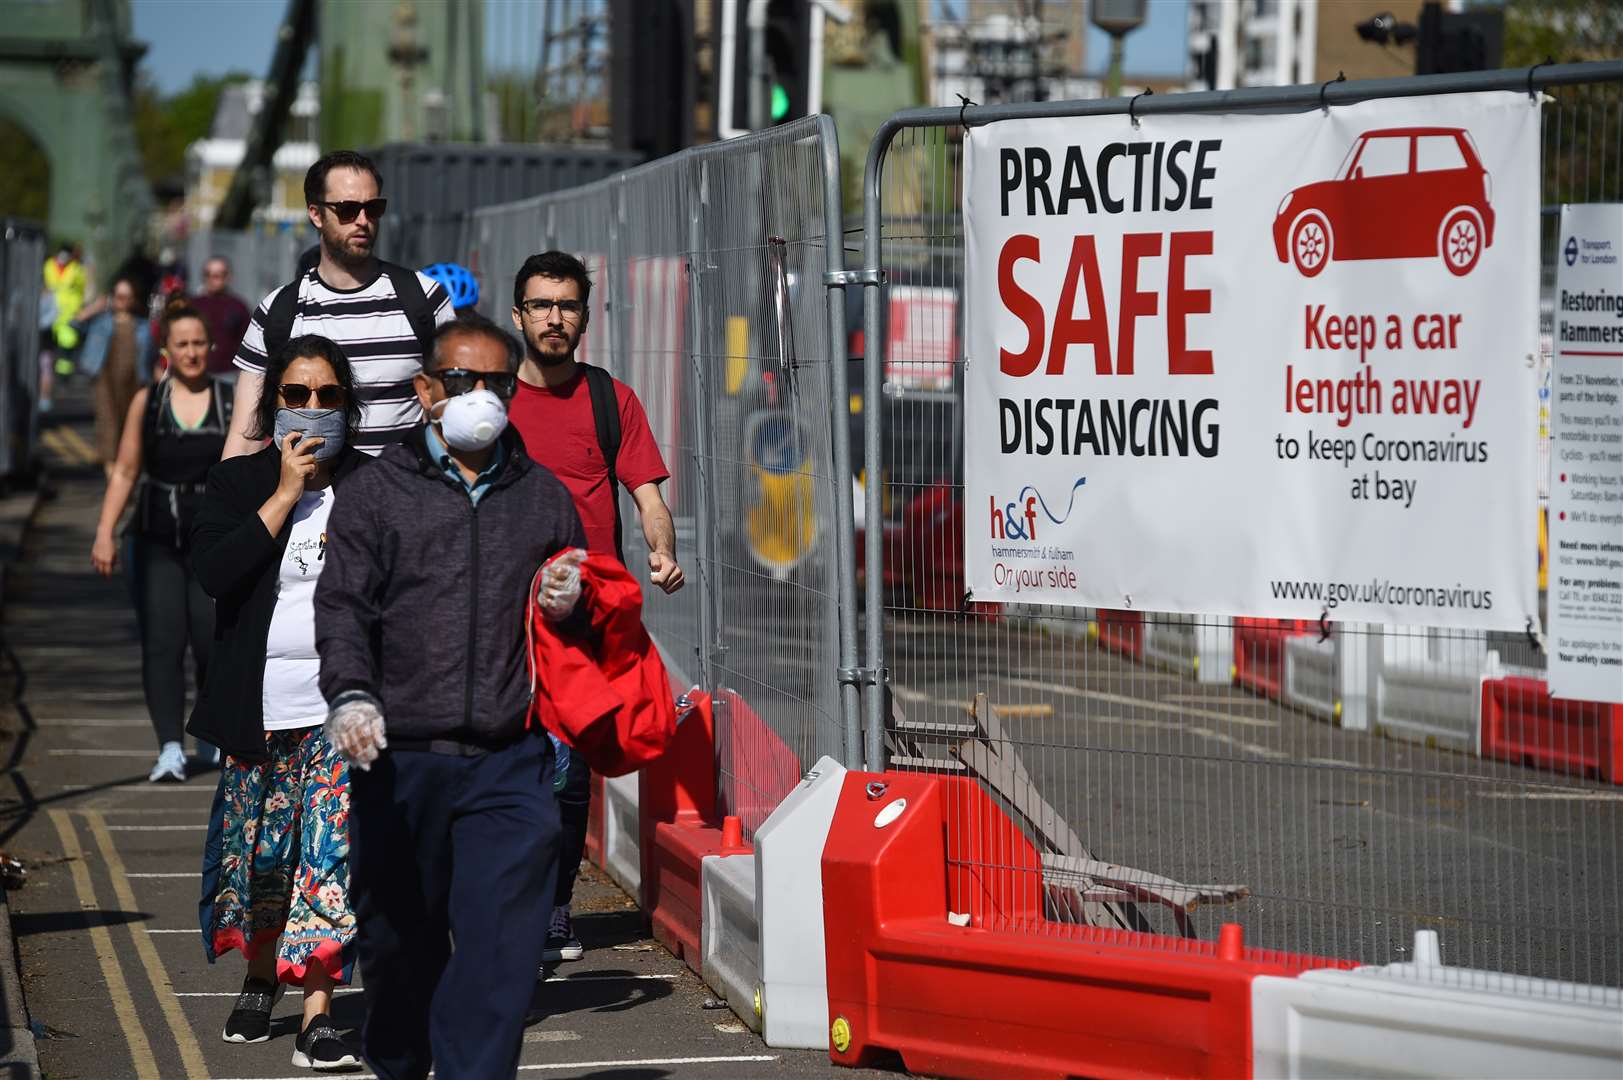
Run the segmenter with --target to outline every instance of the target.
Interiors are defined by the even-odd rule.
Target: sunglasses
[[[480,383],[503,400],[511,399],[516,391],[517,374],[504,372],[487,372],[456,368],[449,368],[429,373],[441,382],[448,396],[454,397],[473,391]]]
[[[369,220],[376,221],[384,215],[387,205],[387,199],[382,197],[364,201],[349,200],[333,201],[324,201],[318,204],[332,211],[341,224],[353,223],[364,208]]]
[[[281,385],[279,389],[283,399],[289,408],[302,408],[306,406],[313,393],[320,406],[328,409],[337,408],[344,402],[345,396],[343,388],[337,384],[328,384],[315,388],[301,384],[287,383]]]

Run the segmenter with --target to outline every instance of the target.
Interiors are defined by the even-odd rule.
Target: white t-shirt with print
[[[313,594],[324,563],[327,524],[335,496],[332,486],[303,494],[291,514],[292,524],[288,543],[280,565],[276,603],[268,630],[262,699],[264,727],[269,732],[317,725],[326,721],[327,707],[318,687],[319,659],[315,645]]]

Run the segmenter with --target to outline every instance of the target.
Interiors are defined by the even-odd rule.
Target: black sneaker
[[[229,1043],[259,1043],[269,1039],[272,1010],[286,988],[284,984],[267,982],[250,977],[246,979],[222,1033],[222,1040]]]
[[[584,947],[573,933],[570,906],[564,905],[555,908],[552,915],[543,955],[543,963],[556,963],[564,961],[577,961],[583,959]]]
[[[347,1046],[334,1026],[330,1015],[323,1013],[314,1017],[296,1039],[291,1061],[295,1067],[314,1069],[319,1071],[355,1068],[360,1065],[360,1059]]]

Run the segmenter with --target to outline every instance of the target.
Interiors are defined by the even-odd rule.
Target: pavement
[[[244,973],[239,958],[207,964],[197,929],[198,867],[216,774],[204,770],[184,784],[149,785],[145,778],[156,751],[140,693],[138,637],[122,581],[96,578],[87,557],[102,489],[101,468],[78,453],[75,439],[58,433],[46,443],[58,495],[40,505],[6,579],[3,619],[5,662],[0,681],[0,747],[11,763],[0,783],[0,848],[26,860],[29,882],[8,896],[27,1018],[19,1013],[15,982],[0,981],[11,1022],[10,1064],[0,1064],[0,1080],[41,1075],[51,1080],[179,1077],[260,1078],[307,1075],[289,1064],[298,1019],[296,995],[279,1004],[271,1041],[251,1046],[223,1044],[218,1035]],[[648,936],[643,917],[611,881],[589,870],[576,890],[576,929],[588,949],[584,961],[559,966],[535,989],[519,1075],[635,1080],[809,1076],[833,1071],[825,1053],[769,1049],[724,1008],[707,1008],[711,991]],[[354,1043],[363,1000],[353,987],[336,998],[333,1017]],[[88,408],[69,398],[52,417],[51,426],[88,437]],[[896,1076],[892,1073],[841,1070],[839,1076]],[[24,1044],[37,1044],[38,1072]]]

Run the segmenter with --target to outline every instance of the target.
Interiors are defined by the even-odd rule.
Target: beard
[[[372,258],[375,236],[352,235],[346,226],[332,229],[324,228],[321,232],[321,245],[324,252],[335,262],[347,268],[362,266]]]
[[[527,351],[531,359],[543,367],[557,366],[573,360],[577,346],[566,337],[545,336],[540,339],[540,348],[536,343],[526,342]],[[562,351],[558,351],[559,345],[563,346]]]

